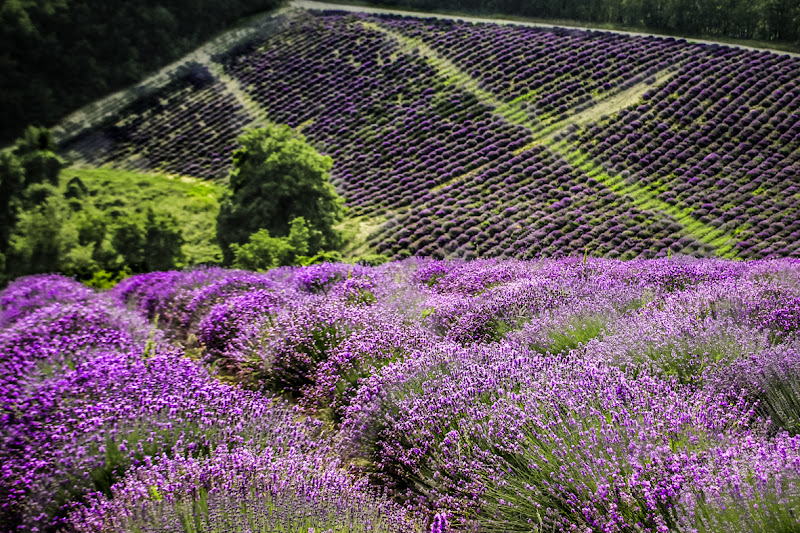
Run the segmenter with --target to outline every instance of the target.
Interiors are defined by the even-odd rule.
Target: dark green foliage
[[[28,187],[35,184],[47,184],[57,186],[60,171],[63,165],[61,161],[55,153],[56,149],[51,133],[45,128],[38,128],[30,125],[25,131],[23,136],[15,142],[13,153],[19,160],[23,168],[25,177],[24,186]]]
[[[9,260],[7,265],[13,275],[17,276],[42,272],[57,272],[68,262],[67,253],[76,244],[74,232],[67,225],[68,211],[64,202],[57,194],[51,194],[36,205],[27,210],[19,212],[17,223],[11,236],[7,255]]]
[[[54,152],[55,148],[49,131],[41,128],[28,127],[23,137],[17,140],[12,150],[0,153],[0,253],[4,258],[8,256],[8,247],[12,229],[18,223],[20,210],[42,205],[53,192],[57,184],[62,162]]]
[[[445,10],[483,14],[500,14],[547,19],[571,20],[595,23],[620,25],[688,35],[717,36],[738,39],[750,39],[800,44],[800,4],[795,0],[730,0],[723,4],[715,0],[667,0],[656,2],[648,0],[579,0],[563,1],[541,0],[397,0],[382,0],[373,3],[417,10]]]
[[[11,229],[16,222],[17,216],[17,204],[23,188],[24,180],[24,172],[21,163],[12,153],[6,152],[0,153],[0,253],[6,252]]]
[[[121,221],[114,231],[112,243],[115,250],[119,250],[125,264],[135,272],[141,272],[144,267],[145,232],[143,227],[141,221],[135,218],[128,218]]]
[[[281,5],[281,0],[172,0],[168,2],[108,0],[3,0],[0,4],[0,102],[0,144],[8,143],[30,123],[51,125],[73,110],[111,92],[141,80],[145,75],[176,59],[243,17]]]
[[[88,189],[84,183],[79,177],[75,176],[67,182],[66,189],[64,194],[65,198],[70,199],[80,200],[84,198],[88,193]]]
[[[181,248],[185,241],[175,216],[168,213],[157,213],[149,207],[144,218],[131,217],[122,220],[114,232],[113,241],[113,246],[122,256],[124,265],[135,273],[173,269],[179,266],[184,260]]]
[[[307,252],[310,232],[306,221],[301,217],[297,217],[290,223],[290,234],[286,237],[271,237],[267,229],[262,229],[251,235],[247,243],[241,246],[235,243],[231,245],[234,256],[233,267],[256,271],[265,271],[278,266],[293,265],[298,264],[298,258]]]
[[[156,213],[149,208],[145,224],[144,271],[161,271],[174,269],[183,262],[184,257],[180,249],[185,242],[176,217],[169,213]]]
[[[304,218],[308,228],[308,254],[313,255],[325,249],[337,248],[341,243],[341,235],[333,226],[342,219],[344,213],[343,202],[329,182],[329,171],[332,165],[330,157],[320,155],[306,141],[304,137],[285,126],[271,126],[245,132],[239,139],[241,146],[233,155],[234,167],[230,176],[230,195],[221,203],[217,232],[226,265],[234,261],[234,245],[241,245],[247,242],[252,234],[264,229],[273,237],[288,237],[291,229],[289,222],[298,217]]]

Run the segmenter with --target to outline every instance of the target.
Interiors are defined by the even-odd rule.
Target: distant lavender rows
[[[422,20],[404,17],[381,18],[381,25],[429,44],[437,52],[454,61],[457,66],[477,80],[483,88],[505,101],[517,100],[523,102],[533,122],[564,118],[566,114],[591,107],[599,99],[613,91],[632,86],[697,54],[703,54],[702,47],[689,45],[685,41],[652,37],[635,37],[609,33],[556,28],[548,29],[509,25],[477,24],[437,19]]]
[[[739,257],[796,256],[800,247],[798,204],[800,165],[800,59],[763,52],[740,51],[719,47],[707,56],[695,58],[684,65],[673,80],[648,92],[642,105],[632,106],[615,116],[575,133],[573,139],[608,167],[625,172],[628,180],[653,188],[666,203],[688,207],[699,220],[729,233],[737,233]]]
[[[224,178],[230,170],[232,154],[236,146],[236,139],[253,120],[227,91],[223,83],[215,80],[206,67],[195,64],[180,78],[155,93],[127,107],[111,122],[102,127],[71,140],[61,147],[62,152],[71,157],[77,156],[93,165],[115,164],[127,168],[213,179]]]
[[[442,78],[421,56],[401,50],[396,41],[361,24],[374,24],[423,41],[474,78],[500,101],[519,100],[533,124],[544,124],[589,107],[608,94],[670,70],[676,77],[647,93],[646,101],[566,136],[573,147],[589,153],[612,173],[622,172],[627,182],[651,189],[665,202],[691,211],[694,218],[741,241],[734,250],[741,257],[782,257],[800,254],[796,210],[800,118],[797,98],[798,60],[765,52],[747,52],[727,47],[692,45],[681,40],[619,36],[611,34],[326,12],[298,14],[287,30],[218,58],[225,70],[273,120],[298,127],[318,149],[334,157],[332,179],[355,215],[390,215],[390,222],[375,235],[375,242],[391,253],[422,253],[442,257],[525,257],[583,252],[599,255],[650,257],[672,250],[701,255],[712,252],[661,212],[643,214],[658,226],[651,230],[630,222],[641,216],[628,199],[590,185],[590,202],[569,190],[589,180],[565,161],[553,168],[548,152],[514,155],[531,141],[530,132],[492,113],[492,108]],[[68,146],[95,163],[129,160],[142,168],[217,178],[226,174],[236,136],[248,120],[240,105],[200,67],[157,97],[133,107],[116,123]],[[469,215],[422,216],[429,207],[450,204],[455,200],[470,203]],[[491,223],[491,232],[503,235],[487,242],[483,236],[498,204],[519,210],[514,221]],[[587,210],[562,205],[552,214],[546,209],[553,194]],[[522,169],[537,165],[554,174],[532,180]],[[546,237],[554,231],[566,235],[577,231],[593,239],[563,239]],[[395,230],[407,223],[415,228],[410,236],[396,237]],[[492,179],[497,174],[528,189],[524,191]],[[506,166],[511,157],[527,164]],[[568,184],[558,172],[570,175]]]
[[[0,340],[3,418],[0,446],[2,524],[20,525],[23,532],[73,523],[78,531],[229,531],[239,527],[271,531],[531,531],[769,531],[797,529],[800,500],[800,262],[789,260],[749,262],[683,259],[626,262],[580,258],[557,260],[444,262],[414,259],[373,268],[333,263],[258,274],[217,269],[145,274],[127,280],[102,296],[58,275],[21,278],[2,293]]]

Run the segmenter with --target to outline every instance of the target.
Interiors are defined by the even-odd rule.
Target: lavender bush
[[[744,262],[688,258],[623,261],[585,257],[528,261],[494,259],[446,262],[415,258],[374,267],[326,264],[254,274],[219,269],[145,274],[130,278],[108,293],[95,293],[59,276],[22,277],[0,295],[5,319],[0,333],[2,412],[0,517],[14,531],[365,531],[380,532],[611,531],[771,531],[797,528],[800,472],[800,350],[800,269],[793,259]]]

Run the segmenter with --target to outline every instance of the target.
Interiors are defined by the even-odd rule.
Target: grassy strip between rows
[[[239,81],[229,76],[225,73],[224,68],[221,64],[210,61],[207,66],[217,80],[221,82],[225,87],[226,91],[235,98],[252,120],[252,123],[247,127],[262,127],[268,124],[272,124],[268,117],[266,112],[242,87]]]
[[[611,175],[604,171],[601,165],[580,150],[567,147],[565,142],[555,144],[548,144],[549,148],[560,155],[573,166],[582,170],[589,176],[604,184],[619,195],[626,195],[630,197],[638,208],[653,211],[658,211],[668,214],[684,227],[686,234],[701,242],[709,244],[714,247],[718,256],[731,259],[735,258],[737,253],[734,245],[738,242],[733,237],[692,217],[689,210],[672,205],[658,198],[652,187],[643,187],[636,183],[626,183],[620,175]]]
[[[518,154],[543,144],[563,157],[571,164],[604,184],[617,194],[630,196],[637,208],[663,212],[671,216],[683,226],[687,235],[714,247],[718,256],[732,258],[736,256],[735,239],[721,231],[695,219],[687,209],[671,205],[659,199],[651,187],[643,187],[636,183],[625,183],[619,175],[612,176],[604,171],[601,165],[579,150],[568,147],[564,142],[556,143],[551,136],[572,122],[568,119],[551,125],[544,130],[530,122],[525,111],[516,103],[502,103],[491,93],[481,88],[476,80],[462,71],[454,64],[441,56],[419,39],[410,38],[372,22],[361,22],[365,27],[383,33],[397,41],[405,51],[416,51],[426,59],[448,83],[456,84],[462,89],[472,94],[484,103],[490,106],[507,121],[524,127],[535,134],[534,142],[514,152]],[[435,191],[481,171],[481,167],[437,186]],[[664,72],[657,74],[656,83],[662,82],[672,74]],[[629,102],[621,102],[618,109],[604,109],[604,114],[612,113],[626,106]],[[625,91],[627,96],[648,88],[641,84],[636,86],[636,91]],[[591,108],[584,113],[592,112]]]

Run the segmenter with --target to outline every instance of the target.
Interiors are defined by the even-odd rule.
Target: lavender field
[[[800,158],[800,59],[796,56],[659,37],[331,11],[293,10],[282,16],[280,29],[185,68],[171,84],[131,105],[89,131],[62,140],[61,153],[75,161],[223,180],[230,169],[235,138],[246,127],[267,122],[289,124],[334,161],[331,179],[350,209],[350,217],[370,228],[362,247],[397,258],[415,255],[444,258],[490,257],[524,259],[582,254],[621,259],[666,257],[670,254],[747,259],[797,257],[800,253],[797,201]]]
[[[65,187],[62,201],[17,210],[49,188],[25,182],[33,163],[18,171],[19,195],[6,203],[28,233],[5,231],[11,255],[0,254],[0,275],[30,248],[31,268],[0,279],[0,532],[19,533],[790,533],[800,527],[800,56],[654,36],[300,8],[294,6],[214,40],[170,71],[99,104],[55,131]],[[55,223],[58,214],[70,254],[42,245]],[[68,256],[70,269],[45,266],[46,254]],[[156,263],[184,245],[193,255]],[[317,197],[310,177],[318,177],[331,194]],[[34,159],[17,144],[18,166]]]
[[[277,532],[591,532],[791,532],[800,528],[800,263],[790,259],[743,262],[688,258],[624,261],[588,259],[443,261],[415,258],[374,267],[338,264],[278,268],[263,274],[219,269],[151,273],[131,277],[101,294],[58,274],[19,278],[0,294],[0,395],[2,399],[0,523],[4,531]]]

